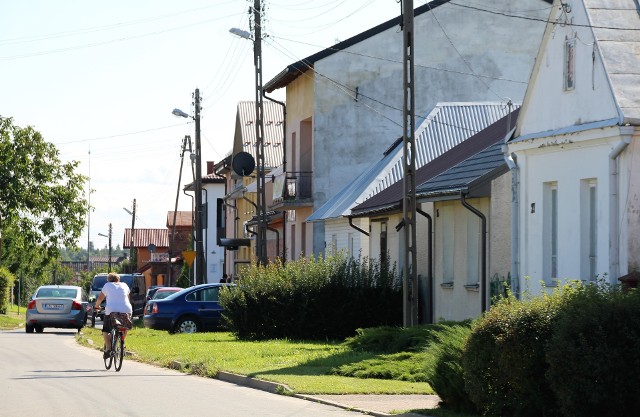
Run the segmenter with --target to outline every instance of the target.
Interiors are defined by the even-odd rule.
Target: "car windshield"
[[[104,276],[96,276],[93,278],[92,287],[92,291],[101,291],[104,285],[107,281],[107,277],[106,275]]]
[[[73,289],[49,288],[42,288],[37,291],[36,298],[50,297],[61,298],[67,298],[71,299],[75,298],[77,294],[77,290]]]
[[[164,299],[178,291],[171,290],[173,291],[158,291],[153,295],[152,299]]]

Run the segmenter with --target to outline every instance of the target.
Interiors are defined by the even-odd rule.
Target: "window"
[[[545,276],[548,282],[558,279],[558,187],[556,182],[544,183],[543,190],[543,257]]]
[[[574,90],[575,86],[575,53],[576,39],[572,38],[565,41],[565,47],[564,70],[564,90],[567,91]]]
[[[597,189],[597,179],[587,179],[581,181],[580,198],[581,244],[581,278],[591,281],[595,279],[597,272]]]
[[[474,213],[469,213],[467,223],[467,284],[478,284],[480,280],[479,277],[480,267],[480,250],[481,228],[480,220]]]
[[[388,252],[387,229],[387,221],[381,221],[380,224],[380,259],[381,265],[388,265]]]
[[[443,283],[453,283],[454,279],[454,252],[455,248],[454,241],[454,233],[453,210],[449,207],[443,207],[440,211],[440,216],[442,224],[442,232],[443,244],[442,249],[443,265]]]
[[[187,295],[186,300],[188,301],[203,302],[207,302],[218,301],[218,290],[217,286],[212,288],[206,288],[201,290],[195,291]]]

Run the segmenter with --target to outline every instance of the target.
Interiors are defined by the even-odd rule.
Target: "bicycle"
[[[124,327],[121,321],[109,315],[109,319],[112,320],[112,328],[110,334],[111,348],[109,356],[104,358],[104,364],[106,369],[109,370],[114,363],[114,370],[117,372],[121,370],[124,354],[124,335],[123,331],[128,329]]]

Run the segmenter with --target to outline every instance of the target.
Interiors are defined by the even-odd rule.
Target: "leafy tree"
[[[86,177],[75,172],[79,162],[75,161],[64,163],[59,159],[59,152],[53,144],[46,142],[41,134],[31,127],[22,128],[13,124],[13,119],[0,116],[0,228],[3,238],[2,252],[0,254],[3,265],[7,262],[9,270],[15,271],[21,266],[25,267],[25,260],[39,260],[40,268],[58,257],[58,248],[62,246],[73,247],[85,226],[86,215],[89,207],[83,196]]]

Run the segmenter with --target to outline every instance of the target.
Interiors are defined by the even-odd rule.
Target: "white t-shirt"
[[[105,314],[107,315],[113,312],[126,313],[132,314],[132,307],[129,300],[129,296],[130,290],[127,284],[122,282],[107,282],[103,287],[102,292],[106,298],[106,303]]]

